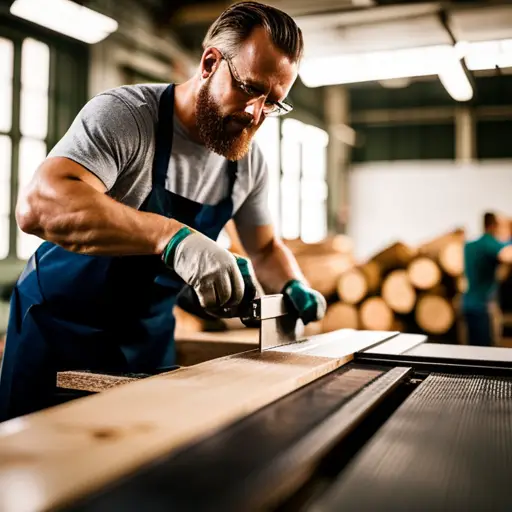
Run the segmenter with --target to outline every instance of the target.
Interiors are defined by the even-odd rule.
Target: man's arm
[[[141,212],[116,201],[105,194],[106,188],[102,181],[92,173],[79,164],[66,157],[47,158],[35,173],[29,185],[20,195],[16,210],[16,219],[21,230],[57,244],[71,251],[85,254],[114,255],[161,254],[171,238],[184,225],[174,220],[153,213]]]
[[[497,257],[499,262],[508,264],[512,264],[512,244],[509,244],[501,249],[498,254]]]
[[[280,293],[285,285],[292,279],[296,279],[308,284],[298,265],[297,261],[289,249],[275,235],[274,230],[272,225],[263,225],[259,226],[245,226],[239,230],[240,239],[252,262],[257,277],[266,293]]]
[[[274,235],[274,231],[271,225],[245,226],[240,232],[241,240],[253,263],[256,275],[263,287],[266,293],[283,293],[289,312],[302,320],[305,325],[311,322],[322,319],[325,314],[327,306],[325,299],[318,291],[312,289],[307,282],[290,250]]]

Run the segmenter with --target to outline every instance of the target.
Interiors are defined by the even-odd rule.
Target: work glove
[[[326,301],[322,294],[299,281],[294,279],[288,282],[283,288],[282,293],[289,313],[302,320],[305,325],[313,321],[321,320],[325,314],[327,306]]]
[[[252,265],[247,259],[237,256],[222,248],[214,241],[203,235],[187,227],[183,227],[175,234],[166,247],[163,253],[162,258],[166,265],[182,278],[186,284],[192,288],[201,307],[216,316],[229,316],[229,312],[243,304],[249,304],[254,298],[256,294],[256,287],[253,276]]]

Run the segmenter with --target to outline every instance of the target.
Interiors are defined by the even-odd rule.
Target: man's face
[[[274,47],[263,29],[255,29],[253,33],[241,47],[239,52],[230,60],[231,71],[227,61],[219,56],[216,69],[203,83],[198,94],[196,106],[196,121],[199,134],[203,143],[211,150],[231,160],[238,160],[244,157],[249,149],[252,138],[265,119],[263,108],[266,102],[281,101],[286,97],[297,76],[297,64],[292,62]],[[261,97],[255,100],[243,91],[237,84],[236,79],[262,93]],[[232,77],[232,70],[237,78]]]

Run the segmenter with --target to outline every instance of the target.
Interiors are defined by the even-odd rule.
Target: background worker
[[[467,288],[462,298],[462,313],[466,327],[468,344],[472,345],[491,346],[495,343],[490,310],[495,300],[498,287],[496,273],[499,263],[512,263],[512,246],[510,242],[509,222],[501,216],[491,212],[486,212],[483,218],[484,232],[482,236],[475,240],[467,242],[464,247],[464,265],[467,282]]]
[[[302,34],[292,18],[281,11],[252,1],[232,5],[212,24],[204,40],[202,58],[194,77],[181,85],[129,85],[104,92],[89,101],[37,171],[27,189],[21,195],[16,211],[19,228],[46,240],[31,257],[14,290],[0,382],[0,421],[46,407],[54,390],[56,373],[59,369],[156,373],[175,365],[173,305],[184,284],[193,288],[202,307],[216,314],[225,309],[234,311],[254,298],[256,290],[250,262],[227,251],[214,242],[227,221],[234,217],[242,242],[253,263],[258,280],[268,293],[284,293],[291,312],[306,323],[322,318],[326,308],[324,297],[307,285],[293,256],[275,235],[267,205],[267,170],[261,150],[251,140],[267,116],[285,114],[292,109],[285,99],[296,78],[303,49]]]

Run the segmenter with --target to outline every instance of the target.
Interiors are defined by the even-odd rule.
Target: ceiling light
[[[460,102],[469,101],[473,96],[473,90],[468,78],[462,66],[460,61],[455,58],[454,57],[453,62],[448,62],[444,64],[438,75],[442,84],[453,99]]]
[[[118,29],[118,23],[113,19],[88,8],[79,5],[69,0],[15,0],[10,9],[11,14],[43,26],[50,29],[90,44],[97,43]]]
[[[301,65],[300,73],[301,79],[307,87],[316,87],[326,85],[342,84],[413,77],[434,75],[438,74],[440,62],[444,61],[452,51],[452,47],[448,45],[440,45],[428,47],[344,55],[312,58],[305,59]]]

